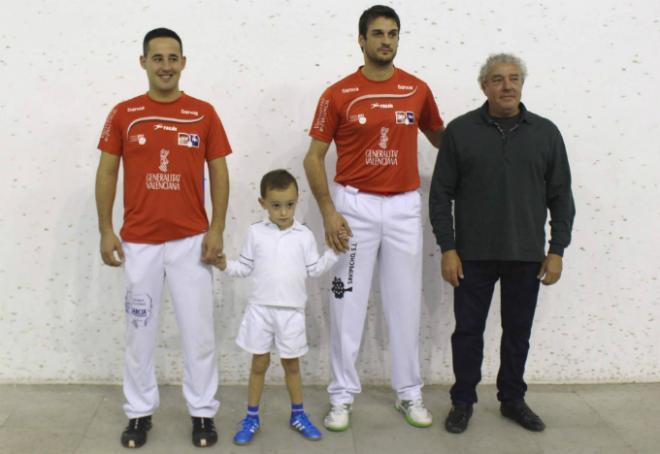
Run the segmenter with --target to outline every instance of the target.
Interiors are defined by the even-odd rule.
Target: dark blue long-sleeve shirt
[[[522,102],[519,121],[507,132],[488,113],[488,102],[480,108],[467,113],[450,122],[445,131],[433,174],[429,204],[431,224],[441,251],[456,249],[462,260],[496,260],[541,261],[545,255],[545,225],[548,209],[550,213],[551,238],[548,252],[561,255],[570,242],[575,209],[571,188],[571,175],[565,147],[560,132],[551,121],[527,111]]]

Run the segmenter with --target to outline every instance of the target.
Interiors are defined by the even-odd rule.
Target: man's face
[[[389,18],[382,17],[378,17],[371,22],[368,26],[366,36],[359,35],[359,44],[363,50],[365,61],[380,66],[385,66],[390,64],[396,55],[399,41],[399,31],[395,21]]]
[[[179,90],[178,84],[181,72],[185,66],[186,60],[181,52],[181,48],[177,40],[167,37],[153,38],[148,44],[148,51],[146,56],[141,56],[140,59],[141,66],[145,69],[148,77],[150,90],[162,95],[168,95]]]
[[[514,116],[518,114],[523,84],[523,79],[519,68],[515,65],[506,63],[502,63],[493,66],[485,81],[481,87],[488,100],[490,114],[496,117],[504,118]]]
[[[270,221],[277,225],[282,230],[289,228],[293,223],[298,197],[298,193],[294,184],[290,184],[286,189],[269,189],[266,193],[265,198],[260,198],[259,201],[262,207],[267,210]]]

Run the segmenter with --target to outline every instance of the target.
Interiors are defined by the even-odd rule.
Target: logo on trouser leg
[[[335,277],[333,280],[332,284],[332,288],[331,290],[335,297],[339,299],[342,299],[345,293],[345,292],[349,292],[353,290],[352,286],[351,288],[346,288],[344,283],[339,277]]]
[[[125,312],[131,319],[131,323],[135,328],[146,327],[152,314],[152,298],[147,294],[142,293],[138,294],[135,294],[129,291],[126,295],[125,300]]]

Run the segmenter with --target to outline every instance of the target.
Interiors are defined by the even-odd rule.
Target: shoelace
[[[246,430],[252,433],[254,433],[258,430],[259,426],[257,422],[252,420],[248,418],[244,418],[241,422],[241,429],[242,431]]]
[[[138,430],[143,427],[146,427],[148,423],[148,419],[145,417],[141,418],[135,418],[133,424],[133,429],[137,431]]]
[[[410,401],[409,407],[415,409],[422,411],[421,410],[427,411],[421,399],[417,399]]]
[[[349,412],[349,409],[343,404],[339,405],[331,405],[331,408],[329,413],[330,419],[335,419],[342,416],[344,414]]]
[[[209,418],[203,418],[203,417],[196,419],[196,423],[197,422],[200,429],[206,429],[208,424],[208,429],[210,430],[214,430],[214,424],[213,420]]]

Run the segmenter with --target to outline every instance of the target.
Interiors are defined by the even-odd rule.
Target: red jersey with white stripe
[[[140,243],[159,243],[195,235],[208,230],[208,221],[204,206],[204,163],[232,152],[221,122],[216,112],[210,104],[182,93],[176,101],[165,103],[155,101],[145,94],[119,104],[112,110],[107,119],[98,146],[100,150],[122,157],[124,174],[124,221],[120,234],[124,241]]]
[[[418,78],[396,67],[393,76],[384,81],[374,81],[367,79],[359,68],[356,72],[327,88],[319,100],[314,121],[309,133],[311,137],[324,142],[335,141],[338,155],[335,182],[355,187],[366,192],[389,194],[405,192],[418,188],[420,184],[417,155],[418,130],[434,131],[442,127],[443,123],[430,88]]]

